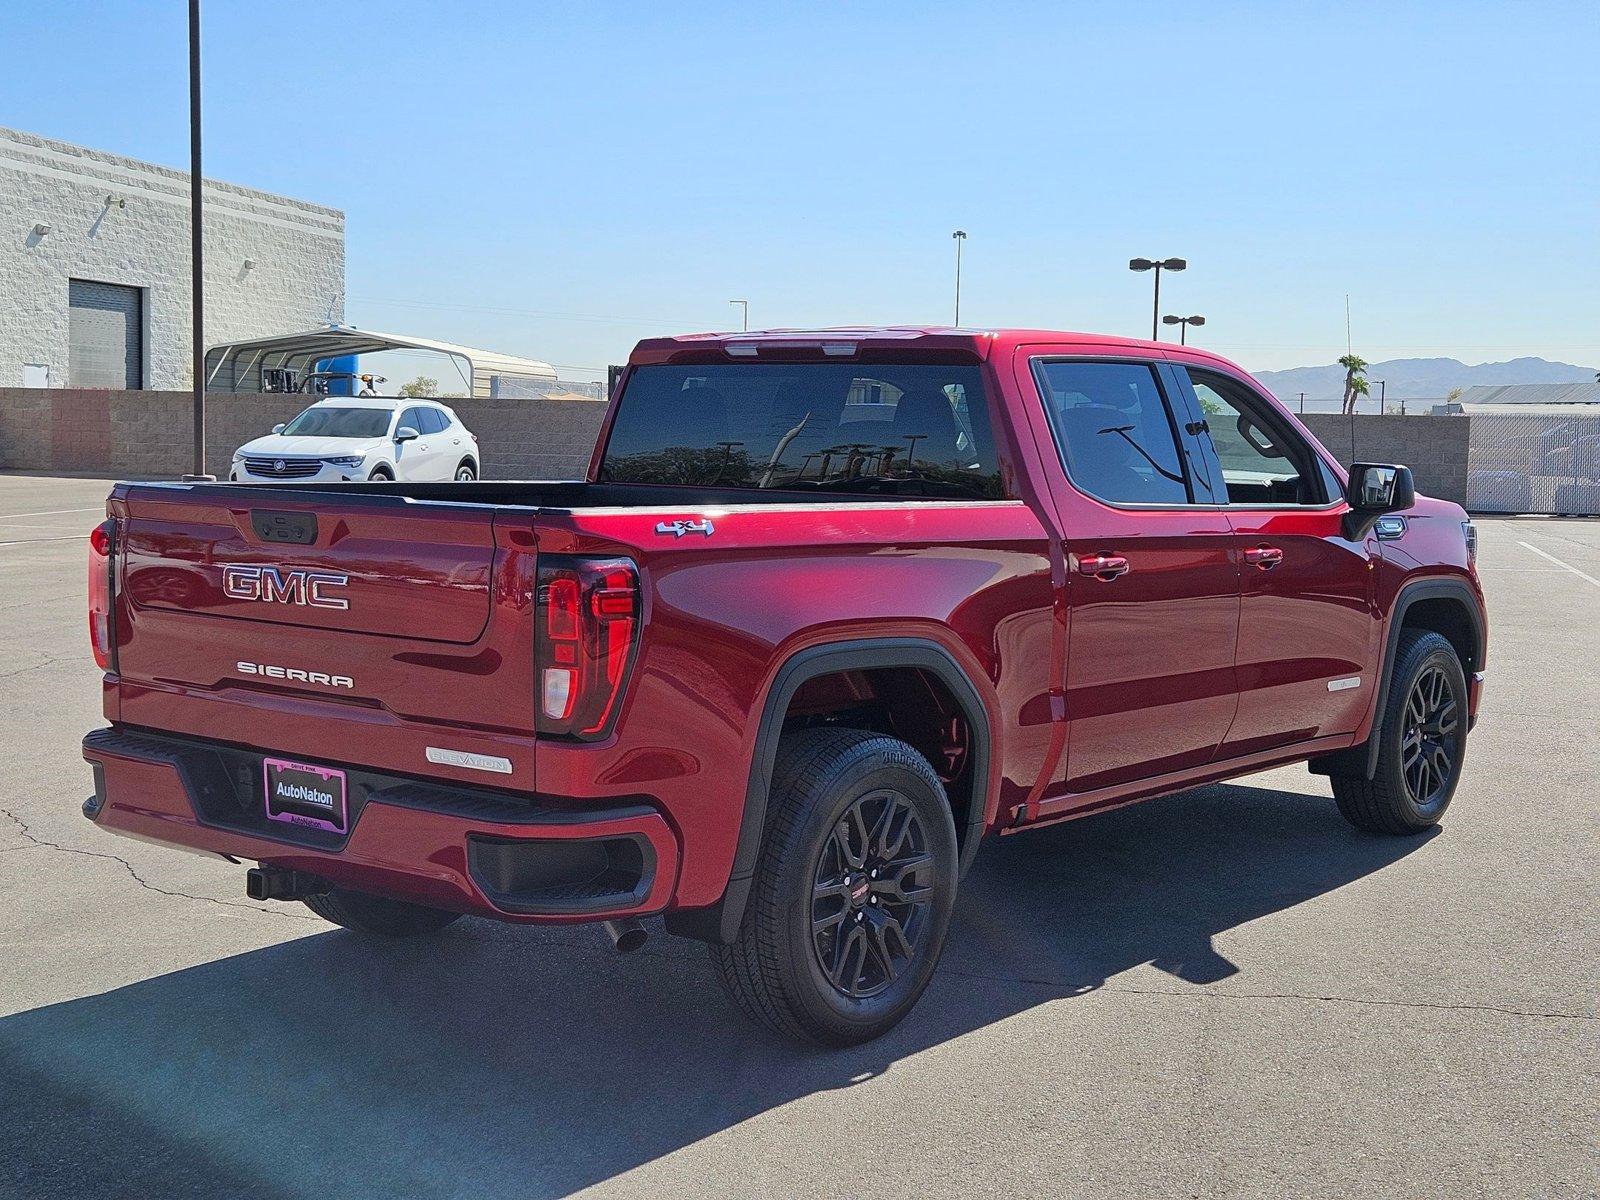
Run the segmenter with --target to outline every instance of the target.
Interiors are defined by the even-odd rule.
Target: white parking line
[[[67,536],[25,539],[6,541],[0,541],[0,547],[38,544],[68,540],[87,540],[89,535],[71,535]]]
[[[1600,580],[1586,573],[1532,544],[1519,540],[1518,544],[1595,586],[1600,588]]]
[[[0,515],[0,521],[22,519],[22,518],[85,513],[90,512],[104,512],[104,505],[94,507],[65,510],[51,510],[47,511]]]

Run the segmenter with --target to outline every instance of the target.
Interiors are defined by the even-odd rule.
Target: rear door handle
[[[1283,560],[1283,551],[1279,548],[1266,545],[1247,548],[1244,552],[1243,557],[1246,563],[1254,566],[1263,571],[1271,570],[1281,564]]]
[[[1092,554],[1078,557],[1078,571],[1082,574],[1092,576],[1104,581],[1108,582],[1128,572],[1130,568],[1128,561],[1124,556],[1113,554]]]

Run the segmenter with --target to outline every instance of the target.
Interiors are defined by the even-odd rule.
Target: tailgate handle
[[[257,537],[263,541],[282,544],[313,545],[317,537],[317,524],[315,512],[278,512],[266,510],[251,510],[252,527]]]

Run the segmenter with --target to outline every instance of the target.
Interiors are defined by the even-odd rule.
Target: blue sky
[[[1167,310],[1208,316],[1197,341],[1256,369],[1328,362],[1344,350],[1344,293],[1351,293],[1356,349],[1370,359],[1443,354],[1478,363],[1525,354],[1600,363],[1600,7],[1587,3],[722,5],[206,2],[206,174],[341,207],[348,214],[348,319],[592,368],[620,360],[638,336],[732,326],[731,297],[749,297],[753,326],[950,320],[954,228],[965,228],[964,323],[1147,333],[1150,277],[1126,270],[1131,255],[1184,255],[1191,270],[1163,283]],[[180,167],[188,155],[184,4],[62,2],[0,5],[0,124]]]

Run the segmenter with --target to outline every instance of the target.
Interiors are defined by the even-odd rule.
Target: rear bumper
[[[679,843],[661,814],[644,804],[598,809],[559,808],[523,796],[349,768],[350,829],[347,835],[267,826],[253,781],[260,778],[261,753],[250,749],[113,727],[87,735],[82,752],[94,771],[95,793],[84,805],[85,814],[103,829],[137,839],[300,871],[339,885],[430,906],[517,922],[568,923],[658,912],[670,903],[678,874]]]

